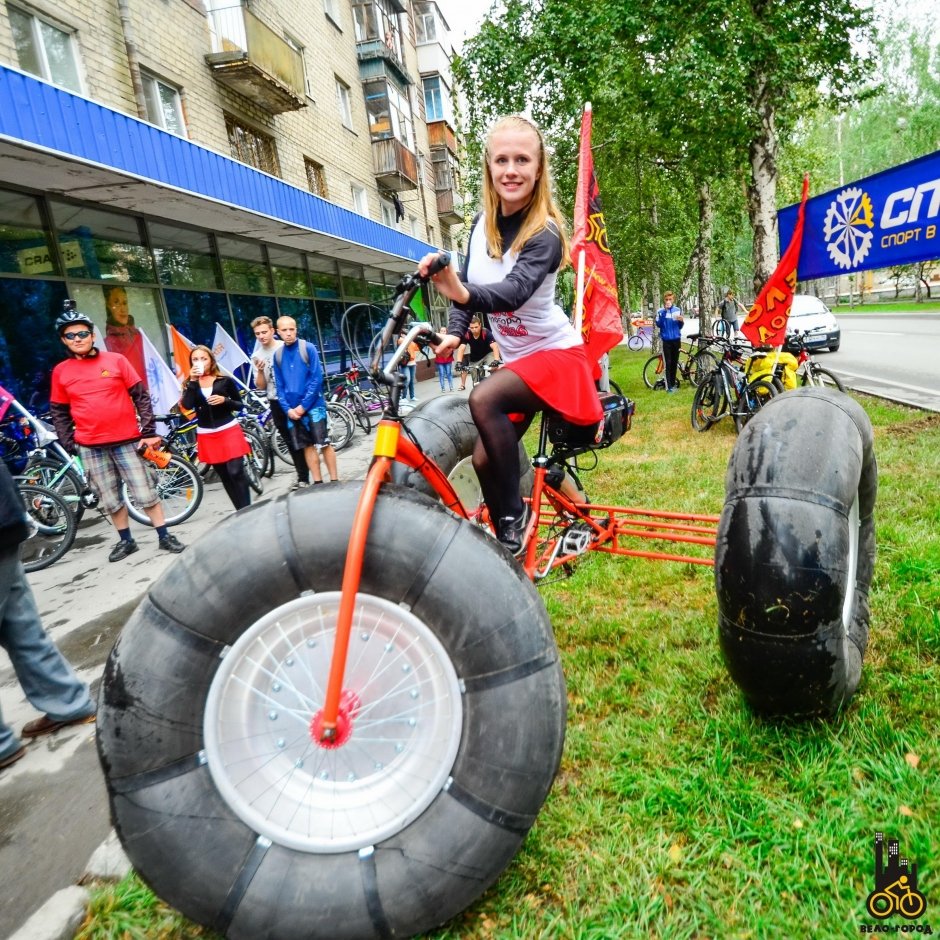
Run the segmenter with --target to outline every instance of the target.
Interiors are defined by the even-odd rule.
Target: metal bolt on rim
[[[316,729],[325,694],[341,593],[327,592],[298,598],[275,609],[252,624],[226,653],[209,689],[204,720],[205,753],[213,781],[232,811],[255,831],[288,848],[311,853],[339,853],[373,845],[402,830],[428,807],[446,783],[459,748],[463,711],[459,680],[445,648],[425,623],[397,604],[366,593],[357,596],[339,723],[339,743],[328,747],[319,742]]]

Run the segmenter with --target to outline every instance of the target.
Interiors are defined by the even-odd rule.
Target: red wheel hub
[[[351,737],[353,730],[353,721],[361,707],[361,702],[357,694],[349,690],[345,690],[341,693],[335,731],[331,737],[324,739],[323,708],[319,709],[314,715],[310,723],[310,733],[313,743],[320,747],[327,749],[335,749],[344,745]]]

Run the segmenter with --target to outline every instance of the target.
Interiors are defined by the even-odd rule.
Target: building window
[[[233,116],[226,114],[225,119],[231,154],[234,159],[276,176],[280,176],[280,172],[274,140],[270,137],[246,125]]]
[[[426,118],[428,122],[435,121],[444,120],[444,110],[440,76],[431,76],[423,80],[424,96],[425,102]]]
[[[367,194],[365,189],[357,184],[351,183],[351,191],[353,210],[359,214],[368,217],[369,213]]]
[[[309,190],[324,199],[328,199],[328,191],[324,167],[319,163],[305,156],[304,160],[307,182]]]
[[[305,93],[310,99],[314,99],[313,88],[311,80],[308,73],[306,60],[305,47],[297,40],[289,34],[285,33],[285,41],[290,48],[297,52],[300,57],[303,73],[303,77]]]
[[[394,227],[397,223],[395,207],[389,200],[382,198],[380,201],[382,217],[382,223],[387,226]]]
[[[337,78],[336,82],[337,102],[341,120],[344,126],[351,130],[353,130],[350,90],[349,86]]]
[[[44,20],[11,6],[8,10],[19,67],[28,72],[78,94],[82,93],[77,56],[73,34],[56,27]]]
[[[427,2],[419,2],[415,4],[416,18],[416,26],[417,44],[425,44],[437,42],[437,31],[436,18],[434,14],[434,4]]]
[[[416,149],[411,105],[406,93],[387,77],[379,80],[364,83],[363,87],[371,137],[373,141],[394,138],[400,141],[412,152]]]
[[[332,20],[337,27],[341,27],[340,20],[340,15],[337,6],[336,0],[323,0],[323,5],[324,11],[327,17]]]
[[[187,137],[183,115],[179,90],[175,87],[143,71],[141,71],[141,79],[143,84],[148,120],[159,127],[178,136]]]

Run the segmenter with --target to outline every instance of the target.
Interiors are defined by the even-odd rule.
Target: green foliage
[[[710,568],[594,554],[582,560],[571,577],[542,587],[564,661],[570,717],[564,757],[554,788],[523,848],[490,890],[467,911],[432,935],[439,940],[463,938],[617,940],[631,938],[771,938],[795,934],[821,940],[859,934],[872,884],[872,842],[879,829],[899,839],[905,855],[918,863],[920,883],[931,905],[937,902],[937,860],[940,856],[940,747],[935,730],[940,722],[940,529],[940,417],[861,397],[875,429],[880,484],[876,512],[878,555],[871,594],[872,628],[861,688],[847,709],[831,720],[792,724],[759,720],[750,713],[722,664],[717,642],[714,588]],[[617,348],[612,355],[612,376],[638,404],[633,430],[599,458],[598,468],[583,477],[594,501],[696,512],[719,512],[723,497],[723,471],[736,438],[728,420],[699,435],[690,429],[691,388],[672,396],[646,390],[639,375],[646,356]],[[123,936],[191,938],[211,936],[193,925],[171,920],[134,878],[118,903],[111,888],[99,892],[81,940]]]

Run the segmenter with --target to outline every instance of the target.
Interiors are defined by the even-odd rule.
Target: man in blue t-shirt
[[[681,339],[681,332],[684,320],[681,310],[675,303],[675,294],[668,290],[664,295],[664,306],[658,310],[655,322],[660,332],[666,384],[667,391],[671,393],[677,391],[677,380],[676,375]]]
[[[274,353],[274,376],[279,404],[287,416],[292,448],[303,451],[315,485],[323,482],[320,465],[321,454],[332,482],[338,479],[336,455],[329,436],[325,398],[323,394],[323,372],[316,348],[311,344],[298,339],[296,323],[293,318],[285,316],[277,319],[277,331],[284,345]]]

